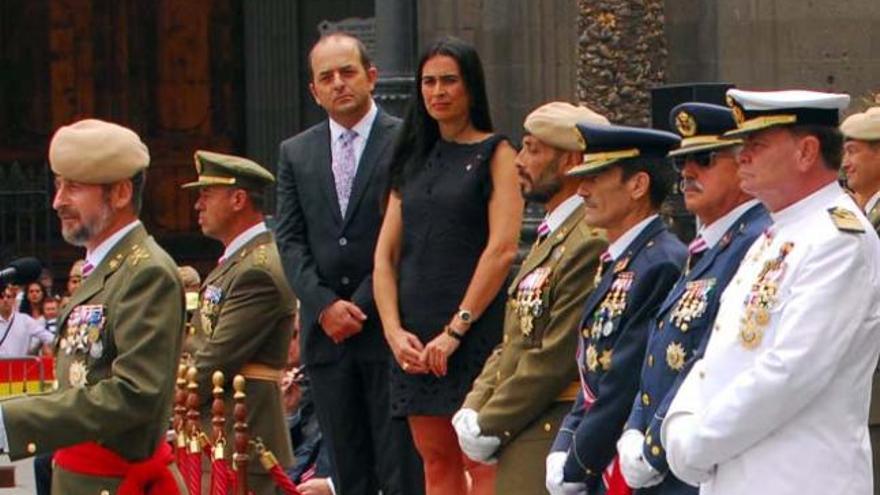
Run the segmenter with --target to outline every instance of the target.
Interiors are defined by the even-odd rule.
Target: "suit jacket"
[[[60,340],[56,347],[56,376],[59,390],[47,395],[10,400],[1,404],[9,442],[10,457],[14,459],[47,452],[86,441],[95,441],[130,461],[142,460],[151,456],[164,436],[169,424],[184,325],[183,291],[175,263],[158,245],[142,226],[138,226],[117,243],[76,292],[59,317]],[[75,487],[60,488],[65,493],[79,492]]]
[[[687,254],[685,246],[657,218],[646,226],[614,263],[605,270],[597,287],[587,299],[581,322],[577,362],[582,386],[571,412],[566,416],[551,451],[569,451],[564,470],[564,480],[569,481],[586,481],[591,491],[597,488],[602,472],[616,454],[616,443],[631,408],[633,398],[638,390],[640,364],[643,360],[649,329],[660,305],[679,276]],[[591,393],[595,398],[586,409],[585,393]]]
[[[625,429],[636,429],[645,434],[644,457],[660,473],[668,473],[664,449],[659,440],[660,427],[666,410],[688,368],[685,364],[691,361],[710,336],[709,330],[715,320],[721,294],[731,280],[747,250],[771,221],[763,205],[756,205],[743,212],[713,248],[706,251],[695,265],[679,279],[660,307],[656,319],[651,326],[645,359],[642,365],[640,390],[636,397]],[[672,482],[673,475],[669,474],[666,481],[654,488],[639,491],[639,493],[696,493],[696,488]],[[648,397],[647,405],[642,397]]]
[[[704,472],[701,494],[779,493],[815,494],[834,493],[871,493],[871,455],[867,427],[871,380],[880,351],[880,308],[875,302],[880,289],[880,240],[872,232],[868,221],[835,182],[773,214],[774,225],[752,245],[722,296],[715,325],[704,354],[684,380],[670,406],[660,434],[668,457],[677,459],[685,474]]]
[[[388,184],[388,170],[394,142],[401,121],[379,109],[357,169],[346,215],[342,217],[339,209],[331,163],[329,122],[324,121],[283,142],[280,148],[277,189],[277,222],[276,234],[284,268],[290,284],[301,300],[302,355],[305,365],[336,362],[346,351],[371,360],[388,359],[388,352],[373,300],[372,287],[373,254],[382,220],[381,202]],[[333,343],[317,322],[320,311],[339,298],[354,301],[367,315],[362,332],[337,345]]]
[[[194,365],[197,369],[203,431],[211,433],[212,375],[217,370],[224,372],[227,418],[231,417],[233,406],[231,385],[235,375],[240,373],[244,364],[256,363],[280,370],[286,367],[296,300],[286,281],[275,242],[271,232],[265,232],[253,238],[212,271],[202,284],[199,308],[193,316]],[[249,378],[246,383],[248,415],[247,419],[251,435],[261,437],[264,443],[275,455],[284,468],[292,465],[294,460],[279,383]],[[248,465],[251,472],[264,474],[265,470],[258,462]],[[226,430],[231,445],[233,421],[227,419]],[[232,449],[228,448],[226,454],[231,457]]]
[[[491,355],[464,402],[463,407],[476,410],[482,434],[501,438],[502,446],[514,440],[519,432],[542,417],[567,386],[577,379],[575,363],[570,359],[577,347],[577,325],[581,316],[582,305],[593,287],[592,280],[598,265],[598,258],[608,245],[603,233],[586,225],[583,220],[583,206],[579,206],[543,243],[535,245],[524,260],[518,273],[508,288],[503,341]]]

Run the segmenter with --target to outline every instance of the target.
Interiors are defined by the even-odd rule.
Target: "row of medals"
[[[776,257],[766,261],[745,300],[745,307],[740,322],[739,339],[742,346],[747,349],[751,350],[760,346],[766,329],[771,319],[770,312],[777,300],[780,283],[786,268],[785,259],[794,247],[793,242],[785,242],[780,247],[780,251]],[[759,251],[756,257],[761,256]],[[771,238],[768,236],[768,243]]]

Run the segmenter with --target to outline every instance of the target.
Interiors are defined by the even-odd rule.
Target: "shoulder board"
[[[833,207],[828,209],[829,214],[834,225],[841,231],[855,233],[864,233],[864,228],[854,213],[842,207]]]

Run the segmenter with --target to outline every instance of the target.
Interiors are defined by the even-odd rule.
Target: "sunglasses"
[[[678,173],[681,173],[687,162],[692,161],[700,168],[710,168],[715,162],[717,157],[729,152],[735,157],[738,152],[738,147],[731,149],[730,148],[719,151],[711,151],[701,152],[677,156],[673,158],[673,166]]]

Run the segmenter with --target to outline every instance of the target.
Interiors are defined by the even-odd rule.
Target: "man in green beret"
[[[245,375],[249,425],[252,438],[259,438],[285,468],[293,464],[293,454],[281,397],[280,381],[287,361],[287,352],[291,339],[296,300],[286,281],[274,237],[263,222],[264,190],[274,182],[273,175],[253,161],[240,157],[206,151],[197,151],[194,158],[199,180],[183,185],[184,188],[198,187],[200,193],[195,205],[202,233],[223,243],[225,250],[216,267],[205,279],[200,290],[199,304],[192,321],[194,332],[192,340],[204,431],[211,432],[212,374],[219,369],[225,376],[225,391],[230,392],[233,377],[238,374]],[[258,495],[280,493],[261,462],[251,462],[248,471],[248,488]],[[209,486],[210,474],[209,463],[203,463],[203,486]],[[232,421],[227,421],[227,438],[232,438]],[[227,411],[232,412],[231,393],[227,393]],[[232,457],[230,447],[222,455]]]
[[[49,161],[56,178],[53,207],[58,212],[63,237],[68,243],[87,248],[82,283],[58,317],[59,339],[56,349],[57,392],[42,396],[18,398],[0,403],[0,446],[13,459],[55,451],[52,494],[112,494],[122,490],[141,490],[136,493],[161,494],[186,493],[164,438],[171,410],[184,321],[183,292],[174,262],[146,231],[138,219],[149,156],[147,148],[132,130],[110,123],[89,118],[59,129],[50,141]]]

